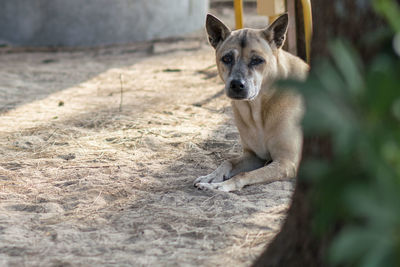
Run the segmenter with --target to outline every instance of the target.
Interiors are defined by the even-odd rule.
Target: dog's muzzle
[[[233,99],[246,99],[248,96],[248,91],[245,84],[245,81],[241,79],[235,79],[231,81],[229,85],[228,96],[229,97]]]

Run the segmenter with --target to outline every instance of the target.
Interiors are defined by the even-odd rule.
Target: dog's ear
[[[217,18],[211,14],[207,14],[206,23],[206,29],[208,36],[210,44],[215,48],[230,35],[230,29],[222,22]]]
[[[264,34],[266,38],[270,43],[274,43],[277,48],[281,48],[285,41],[285,38],[288,27],[288,14],[284,13],[275,20],[269,27],[264,30],[263,31]]]

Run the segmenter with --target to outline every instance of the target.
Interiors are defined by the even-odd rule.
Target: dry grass
[[[136,266],[220,266],[248,266],[278,230],[285,213],[293,188],[292,182],[278,182],[246,188],[239,192],[229,194],[197,191],[191,184],[194,179],[211,171],[225,158],[237,155],[240,151],[237,131],[233,124],[229,102],[220,92],[222,85],[216,75],[213,52],[202,39],[193,38],[175,43],[154,43],[81,51],[1,54],[0,79],[0,266],[97,266],[101,265]]]

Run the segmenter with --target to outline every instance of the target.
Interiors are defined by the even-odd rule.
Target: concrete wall
[[[0,43],[7,43],[13,45],[46,46],[88,46],[121,43],[126,43],[180,35],[194,31],[203,27],[208,7],[208,0],[0,0]]]

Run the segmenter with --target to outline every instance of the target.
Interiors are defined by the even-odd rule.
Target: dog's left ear
[[[264,30],[263,31],[264,34],[268,42],[276,44],[275,45],[277,49],[281,48],[285,41],[285,38],[288,27],[288,14],[284,13],[275,20],[269,27]]]
[[[231,32],[230,30],[224,23],[214,16],[210,14],[207,14],[206,23],[206,29],[208,36],[210,44],[216,49],[218,45],[224,41],[230,34]]]

